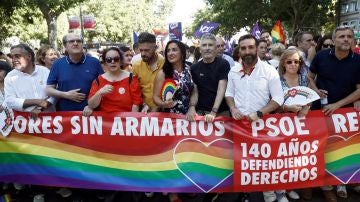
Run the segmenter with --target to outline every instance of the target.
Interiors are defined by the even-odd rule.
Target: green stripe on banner
[[[179,178],[183,178],[183,176],[178,170],[160,171],[135,171],[119,169],[109,168],[101,166],[75,162],[61,159],[45,157],[43,156],[37,156],[24,154],[4,153],[0,153],[0,169],[1,165],[10,164],[31,164],[67,169],[67,170],[82,171],[118,176],[130,178],[149,179],[167,179],[171,178],[174,179]],[[146,163],[143,164],[146,166]]]
[[[222,178],[225,176],[229,175],[233,170],[224,169],[211,166],[203,164],[190,162],[188,163],[179,163],[178,166],[181,170],[186,171],[196,172],[210,176],[214,176]]]
[[[336,170],[340,169],[344,167],[350,166],[354,164],[354,162],[360,162],[360,154],[356,154],[354,155],[348,156],[339,160],[330,163],[326,163],[326,168],[329,170]]]

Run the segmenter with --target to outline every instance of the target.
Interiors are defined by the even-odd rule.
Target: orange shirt
[[[138,79],[134,74],[131,82],[129,85],[129,77],[123,79],[119,81],[111,82],[105,79],[101,76],[98,77],[98,82],[95,80],[93,81],[89,95],[89,99],[100,89],[107,84],[111,84],[114,88],[112,93],[103,95],[100,104],[96,110],[96,111],[109,112],[107,113],[114,112],[131,112],[132,108],[132,105],[141,105],[143,102],[142,98],[141,91]]]

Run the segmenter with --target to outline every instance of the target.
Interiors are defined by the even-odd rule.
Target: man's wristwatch
[[[263,116],[263,113],[260,111],[256,111],[257,116],[260,118],[264,117]]]
[[[211,112],[215,113],[216,114],[218,112],[218,108],[212,108]]]

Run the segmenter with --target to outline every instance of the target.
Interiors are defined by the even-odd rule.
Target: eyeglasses
[[[113,62],[116,63],[120,61],[120,58],[118,57],[113,57],[115,58],[109,57],[108,56],[105,60],[105,62],[109,64]]]
[[[285,63],[289,65],[293,64],[293,63],[297,65],[301,63],[301,61],[299,60],[287,60]]]
[[[78,43],[82,43],[82,40],[80,39],[75,39],[71,40],[66,41],[71,44],[76,43],[74,42]]]
[[[331,44],[323,44],[322,47],[325,48],[333,48],[335,46]]]

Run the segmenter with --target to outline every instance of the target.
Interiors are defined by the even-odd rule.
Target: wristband
[[[216,114],[218,112],[218,108],[212,108],[211,112],[215,113]]]

